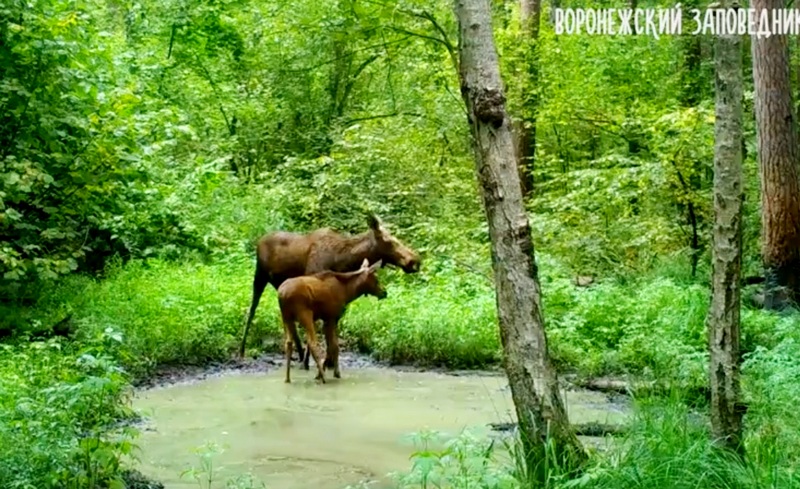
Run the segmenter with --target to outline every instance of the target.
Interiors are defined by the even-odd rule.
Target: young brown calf
[[[335,378],[340,378],[338,359],[338,322],[346,310],[347,305],[363,295],[372,295],[380,299],[386,298],[386,293],[379,283],[375,272],[382,266],[381,260],[372,265],[365,259],[360,270],[345,273],[328,271],[292,278],[284,281],[277,290],[285,335],[286,375],[285,382],[290,383],[290,366],[294,340],[297,336],[296,321],[305,328],[308,349],[313,356],[318,368],[317,379],[325,383],[324,368],[326,359],[322,354],[316,338],[315,320],[323,320],[328,355],[333,364]]]

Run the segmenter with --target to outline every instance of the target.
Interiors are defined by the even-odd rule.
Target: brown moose
[[[330,358],[335,378],[340,378],[338,334],[338,322],[346,310],[347,305],[363,295],[372,295],[380,299],[386,298],[386,293],[377,280],[376,270],[383,264],[380,260],[369,267],[369,260],[364,259],[361,269],[353,272],[343,273],[328,271],[292,278],[283,282],[277,290],[285,337],[286,373],[285,382],[290,383],[290,368],[294,339],[298,336],[295,323],[299,322],[306,332],[307,348],[317,364],[318,373],[315,379],[325,383],[324,370]],[[326,342],[326,355],[322,354],[316,337],[315,324],[316,320],[322,320]]]
[[[257,260],[253,286],[253,296],[248,318],[243,331],[239,353],[239,358],[243,357],[248,331],[266,285],[270,284],[277,290],[285,280],[292,278],[324,271],[345,272],[356,271],[365,258],[371,263],[381,261],[383,265],[389,264],[403,269],[405,273],[415,273],[419,271],[421,262],[417,253],[406,246],[388,232],[374,214],[368,214],[369,231],[353,236],[346,236],[327,228],[319,229],[307,234],[302,234],[280,231],[263,236],[257,244]],[[303,360],[303,348],[297,335],[293,338],[299,357]],[[307,358],[304,367],[308,369]]]

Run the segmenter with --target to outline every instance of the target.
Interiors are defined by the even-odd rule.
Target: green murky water
[[[141,392],[134,404],[147,418],[150,430],[143,432],[139,443],[142,472],[163,482],[167,489],[199,487],[191,478],[180,478],[181,471],[200,464],[195,448],[211,441],[224,446],[226,451],[214,457],[215,467],[221,469],[215,487],[224,487],[223,479],[233,475],[251,471],[271,489],[340,489],[363,480],[377,480],[376,488],[390,487],[387,472],[410,469],[409,456],[414,448],[407,435],[425,428],[456,434],[464,428],[484,426],[488,423],[513,421],[513,407],[505,376],[452,376],[434,373],[404,372],[379,368],[343,369],[343,379],[330,379],[327,385],[316,385],[313,380],[314,371],[292,370],[292,384],[284,384],[282,367],[265,373],[228,375],[188,384],[161,387]],[[566,402],[572,422],[618,422],[625,416],[601,394],[586,392],[568,392]]]

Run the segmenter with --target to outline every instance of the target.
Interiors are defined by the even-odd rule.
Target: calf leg
[[[309,370],[310,353],[310,349],[308,343],[307,343],[302,354],[300,356],[302,360],[304,369]],[[328,358],[327,357],[323,368],[333,367]]]
[[[324,371],[324,367],[325,355],[322,354],[316,337],[315,326],[312,313],[309,311],[301,314],[299,318],[300,322],[303,326],[306,332],[307,348],[313,356],[318,369],[318,374],[315,379],[318,380],[325,384]]]
[[[338,326],[337,321],[327,321],[324,326],[324,332],[326,340],[327,355],[325,361],[325,366],[331,365],[329,366],[333,368],[335,378],[340,378],[339,363],[338,361],[339,357]]]
[[[290,368],[293,346],[293,339],[297,334],[296,328],[293,319],[284,317],[283,321],[284,327],[284,347],[286,368],[285,383],[290,383]]]

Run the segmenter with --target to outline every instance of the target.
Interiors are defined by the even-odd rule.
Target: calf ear
[[[370,228],[377,231],[380,230],[381,224],[380,220],[379,219],[374,213],[370,212],[367,217],[367,221]]]
[[[382,260],[379,260],[376,262],[370,267],[369,272],[372,273],[373,273],[382,266]]]
[[[366,257],[362,263],[361,268],[363,270],[368,268],[369,266],[368,258],[367,260]]]

